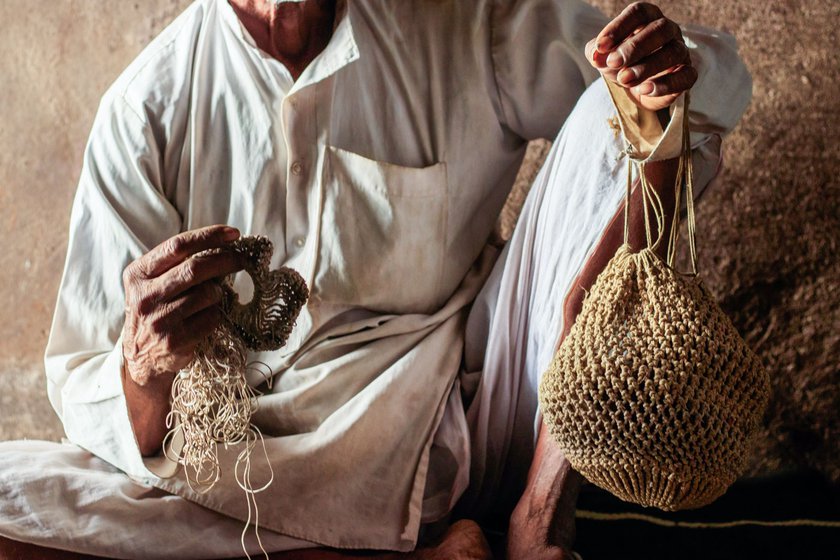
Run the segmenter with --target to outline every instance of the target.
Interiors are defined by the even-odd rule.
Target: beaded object
[[[677,179],[676,198],[678,205],[685,180],[689,238],[694,274],[682,274],[672,268],[679,225],[679,211],[674,218],[667,264],[654,252],[662,237],[664,214],[658,195],[646,181],[643,166],[639,173],[645,209],[648,247],[634,254],[627,244],[631,173],[628,178],[625,212],[625,241],[594,283],[571,330],[562,343],[541,382],[538,395],[545,422],[573,467],[589,480],[624,500],[672,511],[703,506],[720,497],[744,469],[750,442],[762,417],[769,393],[769,378],[762,365],[697,277],[690,150],[687,127],[684,123],[683,153]],[[653,242],[648,217],[648,206],[656,220],[660,236]]]
[[[268,238],[261,236],[253,236],[236,240],[233,244],[233,249],[247,257],[246,272],[251,276],[254,287],[253,299],[247,304],[240,304],[232,286],[232,276],[227,278],[223,285],[226,295],[223,301],[223,309],[226,313],[230,327],[249,349],[255,351],[276,350],[284,345],[294,326],[296,318],[308,298],[308,291],[305,281],[295,270],[285,267],[270,272],[269,265],[274,246]]]

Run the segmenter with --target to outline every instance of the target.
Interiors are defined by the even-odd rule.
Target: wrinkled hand
[[[522,506],[518,506],[510,520],[506,550],[506,559],[511,560],[576,560],[576,556],[572,551],[571,544],[574,540],[574,512],[567,516],[566,525],[571,528],[571,537],[566,539],[562,542],[552,542],[544,537],[553,530],[547,525],[546,516],[541,513],[523,511]]]
[[[506,558],[510,560],[573,560],[577,556],[572,551],[575,535],[575,513],[578,494],[583,481],[582,476],[576,472],[545,425],[541,424],[536,447],[525,490],[511,515],[508,528]]]
[[[698,74],[693,66],[679,26],[664,16],[657,6],[644,2],[636,2],[626,8],[586,45],[585,52],[590,63],[607,79],[626,89],[630,96],[639,107],[654,111],[658,111],[669,107],[680,94],[690,89],[697,80]]]
[[[239,231],[225,226],[211,226],[185,232],[165,241],[127,266],[123,274],[126,302],[126,316],[123,331],[123,352],[125,368],[136,384],[143,386],[162,376],[170,376],[189,364],[197,346],[221,321],[221,311],[218,304],[223,296],[219,280],[244,268],[243,258],[230,251],[195,257],[196,253],[210,249],[223,248],[229,242],[239,237]]]

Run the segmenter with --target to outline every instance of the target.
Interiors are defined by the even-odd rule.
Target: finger
[[[225,277],[244,269],[245,263],[245,257],[230,250],[223,250],[217,253],[205,254],[193,256],[167,271],[153,281],[154,286],[153,291],[157,292],[164,301],[171,301],[176,297],[193,287],[213,279],[221,280]]]
[[[184,232],[168,239],[138,259],[136,266],[141,274],[148,278],[158,277],[165,272],[182,263],[196,253],[213,248],[223,247],[226,243],[239,237],[239,231],[232,227],[221,225],[215,225]]]
[[[592,66],[600,70],[604,70],[607,69],[606,60],[609,54],[598,52],[596,45],[597,38],[594,38],[587,43],[584,50],[586,58]]]
[[[648,24],[636,34],[626,39],[607,56],[607,66],[614,68],[632,65],[674,40],[683,38],[679,27],[676,23],[664,18],[659,18]]]
[[[601,53],[595,49],[595,38],[586,44],[585,51],[586,55],[591,65],[599,71],[604,78],[613,81],[617,81],[617,76],[619,69],[608,68],[606,65],[607,54]]]
[[[637,2],[628,6],[614,19],[602,29],[597,38],[597,49],[601,52],[607,52],[613,49],[631,35],[639,28],[657,19],[662,17],[662,12],[655,5],[644,2]]]
[[[652,54],[642,59],[635,64],[624,68],[618,73],[617,81],[626,87],[630,87],[648,79],[656,77],[662,73],[683,65],[690,65],[690,58],[688,49],[681,41],[674,40]]]
[[[680,94],[690,89],[696,81],[698,76],[696,69],[691,66],[685,66],[675,71],[645,82],[635,87],[638,94],[650,97],[660,97],[671,96],[676,97]]]
[[[223,291],[220,285],[214,281],[208,281],[191,288],[173,300],[162,305],[154,316],[153,327],[157,332],[164,333],[176,329],[180,329],[184,320],[207,308],[219,304],[223,297]]]

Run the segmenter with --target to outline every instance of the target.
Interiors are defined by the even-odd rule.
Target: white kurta
[[[603,85],[593,90],[575,128],[561,136],[510,245],[466,326],[469,308],[489,276],[498,252],[486,244],[530,138],[554,137],[596,73],[584,59],[583,46],[608,21],[600,12],[573,0],[407,2],[350,0],[341,12],[330,44],[295,83],[282,65],[257,49],[225,0],[200,0],[188,9],[132,63],[104,97],[92,131],[72,215],[68,255],[46,357],[49,395],[71,441],[142,483],[172,493],[180,509],[193,501],[234,519],[246,518],[246,500],[230,475],[237,449],[222,456],[227,479],[206,495],[191,493],[182,475],[162,458],[141,458],[128,419],[120,378],[124,297],[120,275],[127,264],[168,237],[185,230],[222,222],[272,239],[277,249],[271,264],[295,267],[310,284],[312,295],[286,348],[251,356],[269,365],[276,376],[272,390],[261,397],[255,421],[265,436],[276,480],[258,499],[261,525],[273,531],[274,548],[294,548],[301,540],[335,547],[410,550],[422,523],[443,517],[466,491],[468,503],[481,508],[498,491],[509,455],[525,466],[533,441],[536,379],[561,329],[562,299],[623,195],[620,142],[603,123],[613,110]],[[750,97],[750,82],[730,36],[695,28],[687,34],[700,78],[694,89],[690,120],[699,159],[716,167],[720,136],[734,126]],[[85,543],[76,542],[69,526],[55,528],[37,541],[53,546],[119,556],[179,556],[162,541],[175,529],[159,520],[143,526],[144,543],[97,540],[110,523],[105,513]],[[19,499],[0,512],[0,533],[23,540],[37,540],[24,522]],[[191,549],[196,557],[234,551],[224,530],[215,541],[209,534]],[[0,488],[35,486],[33,474],[14,473],[8,446]],[[679,145],[679,129],[669,126],[654,155],[672,157]],[[131,518],[130,499],[110,508],[111,521]],[[100,489],[53,498],[82,501],[108,489],[103,476]],[[555,215],[534,229],[548,199]],[[255,482],[266,476],[265,465],[255,462]],[[546,270],[536,289],[534,267]],[[82,487],[97,477],[75,477]],[[150,489],[161,508],[167,501]]]

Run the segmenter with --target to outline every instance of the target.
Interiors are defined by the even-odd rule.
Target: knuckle
[[[658,17],[661,13],[658,7],[653,4],[646,2],[633,2],[628,8],[628,12],[634,15],[642,16],[650,18]]]
[[[690,62],[690,53],[689,49],[685,43],[681,41],[676,41],[674,49],[678,56],[679,60],[684,61]]]
[[[696,82],[698,78],[698,73],[696,69],[691,66],[685,67],[686,74],[686,78],[687,88],[692,87]]]
[[[173,255],[179,255],[183,253],[185,249],[186,241],[183,235],[179,235],[170,238],[164,242],[163,250],[167,253]]]
[[[123,270],[122,274],[122,278],[123,286],[126,288],[126,292],[134,283],[135,273],[133,269],[135,263],[133,262],[127,265]]]
[[[211,226],[195,231],[196,239],[204,241],[209,241],[214,239],[219,236],[222,230],[222,226]]]
[[[646,2],[642,2],[645,15],[652,19],[655,18],[662,17],[662,13],[660,9],[654,4]]]
[[[178,270],[178,280],[184,284],[188,284],[194,281],[196,277],[198,267],[194,259],[189,259],[180,266]]]
[[[146,265],[145,254],[144,256],[134,260],[127,264],[123,270],[122,275],[122,279],[125,286],[136,284],[138,281],[147,277],[146,270]]]
[[[676,23],[668,18],[662,17],[661,20],[664,21],[663,26],[663,30],[667,32],[670,37],[680,37],[681,33],[680,26]]]
[[[685,60],[685,56],[684,51],[680,48],[679,44],[672,43],[667,49],[663,49],[664,58],[667,66],[672,66],[679,63],[683,62]]]
[[[658,35],[666,35],[671,36],[672,31],[669,25],[670,21],[663,17],[659,17],[653,21],[650,25],[650,29]]]
[[[626,60],[634,60],[637,52],[639,39],[634,36],[626,40],[619,48],[621,52],[624,56]]]

